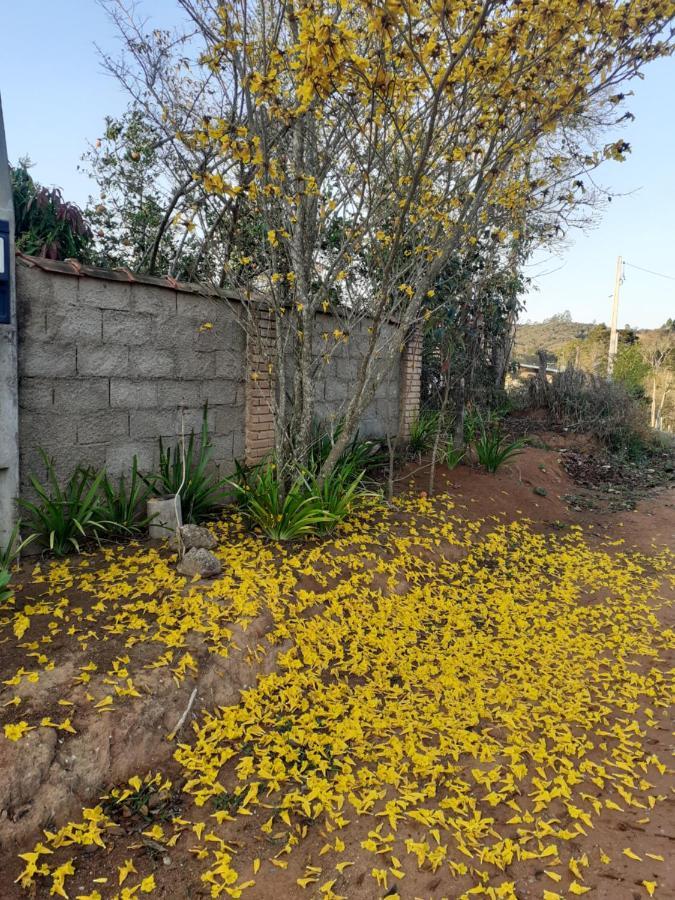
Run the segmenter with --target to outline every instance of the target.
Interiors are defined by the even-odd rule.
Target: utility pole
[[[615,359],[618,348],[618,332],[617,328],[618,320],[619,292],[622,279],[623,261],[621,256],[618,256],[617,261],[616,268],[610,331],[610,336],[608,358],[607,371],[608,379],[612,377]]]

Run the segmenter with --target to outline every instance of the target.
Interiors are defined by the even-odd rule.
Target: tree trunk
[[[465,380],[462,376],[457,383],[454,400],[455,410],[455,417],[453,431],[453,448],[460,451],[464,446],[464,431],[465,409]]]
[[[433,497],[435,485],[435,474],[438,451],[441,435],[445,421],[450,394],[450,379],[446,374],[446,382],[439,412],[438,425],[434,439],[431,461],[428,490],[429,495]]]

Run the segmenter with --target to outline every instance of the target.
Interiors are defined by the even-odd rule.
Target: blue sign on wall
[[[10,285],[10,245],[9,222],[0,219],[0,324],[9,324],[11,320]]]

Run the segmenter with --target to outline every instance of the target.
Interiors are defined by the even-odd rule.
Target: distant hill
[[[574,322],[563,313],[541,322],[518,324],[517,329],[513,358],[520,362],[537,363],[537,350],[543,349],[557,359],[563,347],[575,340],[585,340],[595,323],[582,323]]]
[[[564,364],[570,356],[570,350],[576,342],[587,342],[590,335],[590,342],[600,344],[599,352],[602,356],[602,347],[608,343],[609,331],[604,324],[574,322],[568,312],[554,316],[542,322],[518,323],[513,358],[517,362],[537,363],[537,351],[541,349],[546,350],[550,356],[551,362]],[[647,347],[664,333],[664,329],[629,329],[627,325],[625,329],[621,329],[620,340],[627,329],[637,337],[642,347]]]
[[[617,354],[614,361],[613,378],[624,386],[633,397],[644,400],[652,426],[664,431],[673,431],[675,424],[675,321],[671,318],[659,329],[635,329],[628,326],[619,329]],[[610,330],[605,324],[573,322],[569,313],[563,313],[542,322],[518,324],[512,360],[519,363],[538,363],[538,350],[547,351],[547,365],[562,369],[570,363],[581,370],[602,376],[606,376],[610,337]]]

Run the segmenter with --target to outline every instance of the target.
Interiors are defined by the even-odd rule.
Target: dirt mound
[[[517,512],[519,517],[540,521],[568,521],[570,517],[566,496],[574,491],[574,482],[560,465],[560,454],[557,450],[529,447],[492,475],[474,465],[463,464],[451,470],[442,464],[436,468],[435,492],[448,492],[453,498],[459,510],[469,512],[472,516],[511,515]],[[429,484],[429,461],[423,459],[422,464],[410,463],[399,474],[398,485],[401,490],[427,491]]]
[[[195,689],[196,694],[182,728],[189,727],[191,718],[201,710],[238,703],[241,690],[254,685],[258,676],[270,672],[283,645],[272,646],[263,658],[251,652],[262,643],[273,625],[271,616],[266,611],[245,627],[232,626],[232,652],[226,657],[193,649],[199,674],[183,679],[178,686],[167,668],[148,669],[134,680],[140,697],[131,697],[120,709],[108,712],[91,708],[77,719],[77,734],[54,728],[40,728],[29,732],[18,742],[0,741],[0,850],[7,852],[28,840],[42,828],[63,821],[116,784],[124,781],[134,774],[161,767],[171,759],[176,746],[168,737],[176,728]],[[85,687],[77,686],[68,691],[80,660],[65,659],[36,683],[25,682],[21,687],[22,701],[45,712],[53,707],[53,695],[58,692],[64,709],[71,703],[79,706]],[[87,683],[87,689],[95,688],[92,681]],[[56,719],[55,713],[44,718]]]

